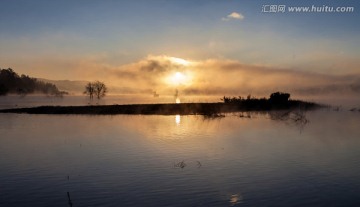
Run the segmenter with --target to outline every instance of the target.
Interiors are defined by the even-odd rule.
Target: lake
[[[284,112],[229,114],[222,118],[208,118],[201,116],[143,116],[127,115],[103,116],[0,114],[0,206],[34,206],[38,207],[53,206],[205,206],[360,206],[360,112],[324,110],[306,112],[307,122],[299,123],[290,117],[283,117]]]

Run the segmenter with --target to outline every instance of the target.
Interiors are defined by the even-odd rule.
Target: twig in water
[[[72,207],[73,206],[70,196],[69,192],[67,192],[68,202],[69,206]]]
[[[182,169],[186,167],[186,163],[183,161],[180,162],[175,164],[174,162],[174,167],[177,168],[181,168]]]
[[[201,161],[197,161],[198,168],[199,168],[203,165],[199,162]]]

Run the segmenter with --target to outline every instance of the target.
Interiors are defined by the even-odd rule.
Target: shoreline
[[[225,103],[221,102],[215,103],[182,103],[176,104],[177,103],[166,104],[139,104],[117,105],[97,105],[75,106],[43,106],[24,108],[1,109],[0,113],[12,113],[35,114],[75,114],[82,115],[80,114],[99,115],[115,115],[119,114],[138,115],[212,115],[224,113],[254,111],[264,111],[281,110],[301,108],[303,110],[309,110],[325,106],[316,103],[306,102],[295,100],[290,100],[281,104],[275,104],[268,101],[259,103],[251,103],[246,101],[239,103]]]

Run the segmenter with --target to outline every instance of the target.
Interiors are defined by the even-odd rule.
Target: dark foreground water
[[[8,207],[15,206],[53,207],[60,206],[86,207],[93,206],[333,206],[360,206],[360,112],[336,111],[321,110],[307,113],[307,119],[311,121],[306,124],[300,124],[293,119],[273,114],[240,114],[228,115],[224,118],[211,119],[198,116],[99,116],[35,115],[0,114],[0,206]]]

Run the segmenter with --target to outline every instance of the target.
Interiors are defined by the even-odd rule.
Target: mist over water
[[[259,113],[229,114],[225,117],[213,119],[200,116],[135,116],[131,115],[103,116],[37,115],[0,114],[0,206],[69,206],[68,191],[73,206],[272,206],[320,206],[360,206],[359,194],[360,190],[360,148],[359,112],[325,110],[306,112],[309,122],[302,127],[288,120],[278,120],[275,113]]]

